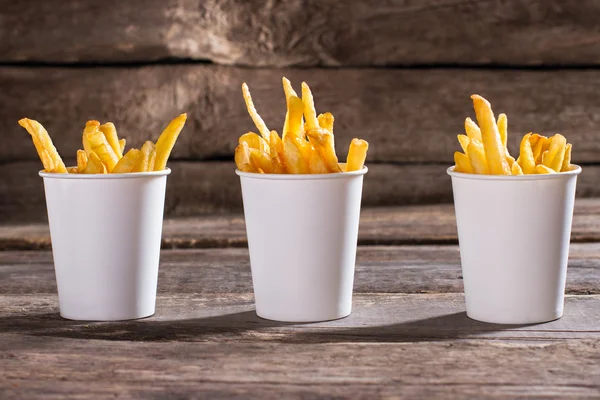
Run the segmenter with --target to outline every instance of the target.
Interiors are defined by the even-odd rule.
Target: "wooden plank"
[[[139,398],[258,398],[262,399],[375,398],[456,398],[511,399],[529,396],[552,399],[577,398],[596,398],[600,392],[600,370],[597,357],[600,344],[598,340],[557,342],[526,345],[479,341],[420,343],[305,343],[301,344],[261,342],[250,345],[233,341],[226,344],[209,342],[205,343],[114,341],[2,335],[0,349],[5,356],[0,374],[0,388],[7,398],[67,398],[90,399],[116,397]]]
[[[428,0],[415,3],[400,1],[305,1],[264,3],[259,1],[204,1],[182,0],[92,1],[60,0],[17,2],[5,0],[0,3],[3,11],[0,33],[0,61],[85,62],[112,62],[145,61],[167,58],[210,60],[218,63],[257,66],[321,65],[346,66],[437,64],[501,64],[524,65],[563,64],[598,64],[600,47],[595,22],[600,14],[600,5],[590,0],[570,4],[556,0],[548,1],[538,0],[494,2]]]
[[[359,244],[364,245],[440,244],[454,244],[458,243],[454,210],[451,204],[396,207],[364,208],[361,213],[361,220],[359,232]],[[243,247],[247,246],[245,227],[242,214],[227,214],[225,215],[170,219],[165,220],[163,228],[163,248],[169,248]],[[0,249],[7,250],[47,249],[51,246],[47,223],[34,223],[17,225],[0,225]],[[600,199],[577,199],[575,208],[571,238],[572,242],[600,242]]]
[[[480,340],[531,341],[549,341],[573,339],[594,339],[600,341],[600,295],[566,295],[564,317],[544,324],[507,325],[489,324],[472,320],[466,316],[463,295],[458,293],[436,294],[385,294],[359,293],[354,295],[352,313],[349,317],[333,321],[309,324],[297,324],[263,320],[256,316],[252,294],[239,294],[227,293],[203,295],[194,293],[178,294],[169,293],[157,296],[157,314],[147,319],[119,322],[83,322],[64,320],[58,314],[57,296],[50,294],[20,295],[0,295],[0,331],[4,334],[17,334],[26,337],[32,336],[74,338],[88,340],[139,341],[149,342],[158,341],[217,342],[221,343],[244,342],[255,344],[262,342],[301,343],[412,342],[476,339]],[[0,347],[4,337],[0,333]]]
[[[436,246],[368,246],[358,247],[354,286],[355,293],[462,293],[463,285],[458,246],[454,245]],[[158,292],[162,294],[187,293],[207,294],[244,293],[253,292],[248,253],[248,249],[229,249],[164,250],[161,255]],[[0,255],[0,294],[29,294],[56,293],[54,269],[50,251],[2,251]],[[570,294],[600,294],[600,243],[571,244],[566,290]]]
[[[173,158],[189,160],[231,159],[238,136],[249,130],[255,130],[244,106],[240,91],[241,81],[247,81],[254,95],[256,105],[271,128],[281,131],[285,109],[280,77],[286,74],[297,86],[305,79],[313,88],[319,112],[331,111],[336,117],[337,150],[343,160],[352,137],[360,136],[370,141],[369,162],[418,163],[452,163],[453,152],[458,149],[456,134],[462,132],[465,117],[474,115],[469,95],[479,92],[491,101],[497,112],[507,112],[510,132],[509,147],[515,154],[520,136],[533,130],[547,135],[562,131],[573,144],[573,161],[581,163],[600,162],[599,126],[596,117],[600,112],[597,94],[600,89],[600,70],[509,70],[443,69],[251,69],[225,67],[209,65],[165,65],[149,67],[123,68],[41,68],[0,67],[0,130],[5,146],[0,146],[0,161],[32,160],[37,158],[29,136],[16,122],[25,115],[45,123],[63,157],[72,157],[81,146],[80,135],[87,119],[112,120],[131,146],[139,147],[146,139],[155,140],[169,120],[184,111],[189,112],[189,120],[174,150]]]

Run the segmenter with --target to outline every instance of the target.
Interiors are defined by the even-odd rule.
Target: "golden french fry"
[[[304,110],[304,105],[301,99],[295,96],[291,96],[288,101],[288,119],[286,129],[283,133],[282,139],[285,141],[285,138],[289,135],[299,138],[303,138],[303,134],[301,130],[302,117]]]
[[[282,80],[283,87],[286,98],[287,99],[292,96],[294,96],[298,97],[297,94],[293,88],[290,81],[285,77],[283,77]]]
[[[103,133],[98,129],[91,131],[86,136],[93,152],[102,160],[103,164],[107,167],[107,171],[111,172],[112,170],[118,162],[119,158],[111,147]]]
[[[467,149],[470,142],[470,140],[468,136],[463,134],[458,134],[460,135],[457,135],[458,140],[462,149],[466,156],[467,152]]]
[[[311,130],[319,127],[319,125],[315,108],[313,95],[308,85],[304,82],[302,82],[302,100],[304,104],[304,116],[306,121],[305,123],[306,127],[305,128],[307,132]]]
[[[498,130],[492,109],[488,101],[479,95],[471,95],[473,101],[474,107],[481,132],[482,142],[486,157],[489,173],[497,175],[510,175],[511,172],[509,164],[505,156],[506,152],[501,140],[500,134]]]
[[[151,154],[150,155],[148,165],[148,171],[154,171],[154,168],[156,156],[156,150],[153,150]]]
[[[156,153],[154,167],[155,172],[164,170],[173,147],[179,135],[185,124],[188,114],[184,113],[172,120],[159,137],[155,145]]]
[[[156,154],[155,151],[155,147],[154,143],[150,141],[146,141],[141,148],[141,152],[142,156],[138,160],[131,172],[145,172],[150,171],[149,166],[150,157],[152,153]]]
[[[131,173],[139,162],[139,161],[143,156],[142,151],[137,149],[130,149],[118,162],[111,172],[112,173]]]
[[[273,163],[268,153],[261,150],[249,147],[250,159],[251,162],[257,171],[264,173],[273,173],[274,169]]]
[[[284,125],[282,132],[282,137],[285,137],[285,133],[289,130],[288,126],[289,122],[289,109],[290,105],[289,101],[291,96],[298,97],[290,82],[287,78],[283,77],[282,80],[286,101],[286,107],[287,107]],[[300,131],[304,133],[304,123],[302,119],[300,126]]]
[[[274,170],[273,173],[279,174],[283,174],[287,172],[286,167],[284,161],[284,146],[282,140],[276,131],[270,131],[270,156],[274,166]]]
[[[557,172],[543,164],[537,164],[535,170],[537,174],[553,174]]]
[[[23,118],[17,122],[31,135],[31,136],[39,156],[42,161],[45,170],[49,172],[66,173],[67,170],[46,129],[37,121],[27,118]]]
[[[532,149],[536,164],[542,163],[542,157],[543,153],[549,149],[551,139],[547,137],[537,134],[533,134],[531,141],[535,143],[535,147],[532,143]]]
[[[497,123],[498,129],[501,139],[502,144],[506,149],[507,145],[507,118],[506,114],[502,113],[498,116]]]
[[[251,162],[250,155],[250,148],[246,142],[242,142],[236,147],[234,160],[238,169],[243,172],[258,172]]]
[[[317,150],[313,148],[313,151],[310,152],[309,161],[308,159],[309,167],[309,174],[325,174],[329,173],[327,166],[321,155]]]
[[[335,150],[333,139],[333,134],[322,128],[318,127],[313,129],[308,130],[307,133],[311,143],[320,154],[328,168],[329,172],[334,173],[341,172],[341,170]]]
[[[88,159],[87,155],[85,151],[80,149],[81,150],[77,150],[77,168],[79,173],[84,173],[85,170],[87,165]]]
[[[79,173],[78,168],[76,167],[67,167],[67,173],[75,174]]]
[[[303,139],[289,135],[287,135],[283,141],[284,152],[283,157],[287,171],[293,174],[308,174],[310,171],[308,161],[305,159],[301,149],[304,144],[302,143]]]
[[[571,152],[572,146],[569,142],[566,146],[563,161],[563,163],[561,167],[561,172],[564,171],[568,171],[570,170]]]
[[[82,139],[84,150],[88,155],[92,152],[92,148],[88,138],[88,135],[98,130],[98,129],[100,125],[99,121],[93,120],[89,121],[87,121],[83,132]]]
[[[328,112],[324,114],[320,114],[317,118],[319,126],[327,130],[333,134],[334,118],[334,116],[330,113]]]
[[[258,113],[255,107],[248,87],[246,83],[242,83],[242,91],[248,112],[259,131],[259,132],[265,140],[269,140],[270,132],[263,120]]]
[[[124,154],[124,152],[126,144],[126,138],[125,140],[124,138],[119,140],[119,145],[121,153],[122,154]]]
[[[523,171],[520,165],[516,162],[514,162],[511,167],[511,171],[512,175],[524,175]]]
[[[513,158],[515,157],[510,156],[507,152],[506,154],[506,158],[508,162],[510,167],[511,167],[511,171],[512,169],[512,165],[517,161]]]
[[[87,164],[85,169],[82,173],[89,174],[103,174],[107,173],[107,169],[98,155],[92,150],[87,156],[88,158]]]
[[[520,145],[520,149],[519,164],[524,174],[535,174],[535,165],[536,167],[535,159],[531,145],[530,139],[533,135],[531,133],[527,133],[523,138]]]
[[[367,153],[368,147],[368,143],[367,141],[355,138],[351,142],[347,158],[346,169],[347,172],[360,170],[363,168]]]
[[[481,132],[479,127],[472,119],[467,117],[465,120],[465,131],[470,140],[474,140],[473,139],[477,140],[481,142],[482,140]]]
[[[249,132],[239,137],[239,143],[246,142],[250,148],[258,149],[267,153],[270,153],[270,149],[268,141],[264,139],[264,138],[253,132]]]
[[[457,172],[468,173],[472,173],[474,172],[472,167],[471,166],[468,155],[459,152],[455,152],[454,154],[455,166],[454,171]]]
[[[122,151],[116,129],[115,125],[111,122],[108,122],[98,127],[98,128],[105,136],[108,143],[112,149],[119,159],[123,156]]]
[[[556,172],[560,172],[563,164],[567,142],[564,136],[559,134],[555,134],[555,135],[551,137],[549,148],[543,157],[542,164],[552,169]]]
[[[475,174],[489,174],[489,168],[487,163],[486,156],[483,144],[476,139],[472,139],[468,147],[468,154],[470,164]]]

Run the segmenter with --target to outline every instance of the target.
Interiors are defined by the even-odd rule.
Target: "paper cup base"
[[[61,311],[60,314],[61,317],[68,320],[79,321],[96,321],[100,322],[123,321],[134,320],[147,318],[152,317],[155,313],[155,309],[150,312],[135,314],[129,314],[125,316],[113,315],[108,315],[102,316],[98,315],[98,318],[90,318],[89,314],[77,315],[79,314],[68,314]]]
[[[257,311],[256,313],[259,318],[271,321],[281,322],[298,323],[313,323],[331,321],[345,318],[349,316],[352,312],[348,312],[338,316],[331,316],[319,318],[320,317],[312,318],[294,318],[287,315],[263,314]]]
[[[513,325],[519,325],[536,324],[550,322],[558,319],[563,316],[563,312],[558,312],[545,315],[538,315],[528,318],[519,318],[521,319],[509,318],[505,319],[487,315],[474,313],[467,311],[467,317],[480,322],[496,324]]]

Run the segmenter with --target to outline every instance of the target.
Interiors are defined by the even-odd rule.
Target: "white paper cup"
[[[124,174],[60,174],[40,172],[44,182],[61,317],[68,319],[106,321],[136,319],[154,315],[166,184],[170,169],[162,171]]]
[[[351,312],[353,284],[362,191],[363,176],[367,171],[366,167],[361,171],[333,174],[305,175],[284,175],[235,172],[240,176],[257,316],[266,319],[291,322],[312,322],[336,319],[348,316]]]
[[[452,182],[461,258],[467,314],[470,318],[485,322],[508,324],[523,324],[544,322],[560,318],[563,313],[564,295],[569,246],[577,176],[581,171],[580,166],[573,171],[556,174],[507,176],[468,174],[454,172],[453,167],[448,169]]]

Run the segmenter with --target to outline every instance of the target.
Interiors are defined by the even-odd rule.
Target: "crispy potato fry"
[[[108,122],[98,127],[98,128],[105,136],[108,143],[112,149],[119,159],[123,156],[121,147],[119,143],[119,139],[117,133],[115,125],[111,122]]]
[[[81,150],[77,150],[77,164],[78,172],[83,174],[85,170],[87,165],[88,159],[87,155],[85,151],[80,149]]]
[[[564,171],[568,171],[570,170],[571,152],[572,146],[569,142],[566,146],[563,161],[563,163],[561,167],[561,172]]]
[[[563,164],[567,142],[564,136],[559,134],[555,134],[555,135],[551,137],[550,144],[548,149],[545,153],[543,157],[542,164],[552,169],[556,172],[560,172]]]
[[[289,119],[290,97],[295,96],[293,97],[298,97],[290,82],[287,78],[283,77],[282,80],[286,101],[286,107],[287,107],[284,125],[282,132],[283,137],[285,137],[285,133],[290,129],[288,127],[289,123]],[[300,131],[304,133],[304,122],[302,117],[300,127]]]
[[[360,170],[363,168],[367,153],[368,148],[368,144],[366,141],[359,139],[355,138],[351,141],[347,158],[346,169],[347,172]]]
[[[302,82],[302,99],[304,106],[304,116],[306,121],[305,123],[306,127],[305,128],[308,134],[308,131],[319,127],[319,123],[318,121],[314,103],[314,99],[311,91],[308,85],[304,82]]]
[[[142,151],[137,149],[130,149],[118,162],[111,172],[112,173],[128,173],[132,172],[143,156]]]
[[[246,142],[250,148],[258,149],[267,153],[270,153],[270,147],[268,141],[261,136],[253,132],[249,132],[239,137],[239,143]]]
[[[467,117],[465,120],[465,131],[470,140],[474,140],[473,139],[477,140],[481,142],[482,140],[481,132],[479,127],[472,119]]]
[[[462,149],[466,156],[467,152],[467,149],[470,142],[470,140],[468,136],[463,134],[458,134],[460,135],[457,135],[458,140]]]
[[[102,162],[99,156],[92,150],[88,155],[88,161],[85,169],[83,173],[88,174],[103,174],[107,173],[106,167]]]
[[[255,169],[262,173],[273,173],[274,169],[273,163],[271,159],[269,154],[261,150],[249,147],[250,156],[250,160],[253,165]]]
[[[276,131],[270,131],[270,156],[273,163],[274,170],[273,173],[278,174],[284,174],[287,172],[286,167],[284,161],[284,147],[283,142]]]
[[[303,138],[303,132],[301,131],[302,117],[304,110],[304,105],[301,99],[295,96],[291,96],[288,101],[288,115],[289,117],[287,123],[286,131],[283,132],[283,141],[289,135],[299,138]]]
[[[124,152],[126,144],[126,138],[125,140],[124,138],[119,140],[119,145],[121,153],[122,154],[124,154]]]
[[[491,174],[504,175],[511,175],[510,167],[505,156],[506,152],[501,140],[500,134],[498,130],[492,109],[488,101],[482,97],[477,95],[471,95],[473,101],[474,107],[481,132],[483,148],[485,152],[488,169]],[[472,166],[476,169],[475,165]]]
[[[535,169],[537,174],[553,174],[557,172],[554,170],[542,164],[538,164]]]
[[[469,161],[474,173],[479,174],[488,174],[489,170],[486,158],[484,147],[482,143],[475,139],[472,139],[468,147],[468,153]]]
[[[516,162],[514,162],[511,167],[511,171],[512,175],[524,175],[523,171],[519,164]]]
[[[318,125],[322,128],[327,130],[333,134],[334,118],[334,116],[330,113],[328,112],[324,114],[320,114],[317,118],[318,122]]]
[[[94,132],[98,129],[100,125],[99,121],[93,120],[89,121],[87,121],[83,132],[82,138],[82,142],[84,149],[84,150],[88,155],[92,152],[92,148],[90,143],[88,137],[89,134]]]
[[[46,171],[58,173],[67,173],[67,170],[46,129],[37,121],[27,118],[23,118],[17,122],[31,135],[35,147]]]
[[[535,174],[535,167],[536,165],[530,140],[532,134],[528,132],[523,138],[520,145],[520,149],[519,164],[524,174]]]
[[[468,173],[472,173],[474,172],[472,167],[471,166],[468,155],[457,151],[454,154],[455,167],[454,170],[456,172]]]
[[[507,118],[506,114],[502,113],[498,116],[497,123],[498,129],[501,139],[502,144],[506,149],[507,143]]]
[[[80,173],[79,172],[77,167],[76,167],[67,167],[67,173],[74,174]]]
[[[321,155],[317,150],[313,148],[310,154],[308,162],[309,164],[309,174],[325,174],[329,173],[327,166]]]
[[[106,167],[108,172],[111,172],[112,170],[118,162],[119,158],[111,147],[103,133],[98,129],[91,131],[86,136],[93,152],[96,153]]]
[[[308,161],[303,156],[301,148],[303,145],[303,139],[289,135],[287,135],[283,141],[284,149],[284,161],[288,172],[294,174],[308,174],[310,171]]]
[[[160,171],[165,170],[168,159],[180,133],[184,126],[188,115],[184,113],[172,120],[159,137],[155,145],[156,153],[154,167],[154,171]]]
[[[153,150],[151,154],[150,155],[148,165],[148,171],[154,171],[154,168],[156,156],[156,150]]]
[[[239,170],[243,172],[258,172],[251,162],[250,155],[250,148],[246,142],[242,142],[236,147],[235,152],[235,157],[234,157],[236,165]]]
[[[333,134],[322,128],[318,127],[313,129],[308,130],[307,133],[311,143],[320,154],[324,161],[330,173],[334,173],[341,172],[334,146],[333,139]]]
[[[269,140],[270,132],[263,120],[258,113],[255,107],[248,87],[246,83],[242,83],[242,91],[244,99],[246,104],[247,110],[260,133],[265,140]]]
[[[155,147],[154,143],[150,141],[146,141],[143,145],[141,149],[141,156],[138,160],[131,172],[144,172],[151,171],[149,168],[150,157],[152,153],[156,154],[155,151]]]

